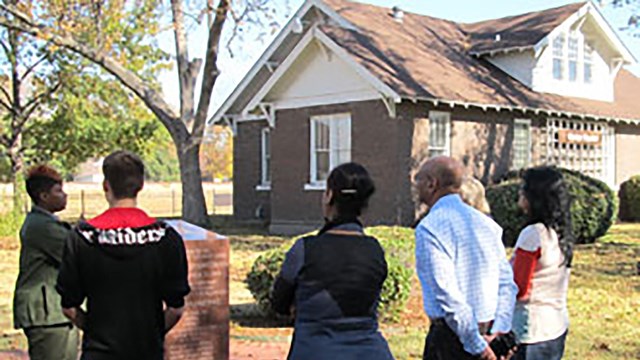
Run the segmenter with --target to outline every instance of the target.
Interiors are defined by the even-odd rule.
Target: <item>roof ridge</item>
[[[479,21],[473,22],[460,22],[461,25],[466,26],[475,26],[479,25],[483,23],[494,22],[502,20],[510,20],[521,17],[525,17],[530,16],[534,14],[538,14],[550,12],[565,8],[568,8],[576,6],[576,8],[579,3],[582,7],[591,1],[578,1],[564,5],[551,8],[544,9],[531,11],[524,13],[495,18],[487,19]]]

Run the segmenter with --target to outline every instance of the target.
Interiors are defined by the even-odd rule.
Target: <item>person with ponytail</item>
[[[513,319],[513,328],[521,345],[513,359],[520,360],[558,360],[562,358],[569,324],[567,305],[567,294],[574,239],[571,226],[570,195],[562,174],[556,168],[543,166],[526,170],[523,175],[523,185],[519,194],[518,205],[528,218],[528,225],[522,230],[516,243],[512,261],[515,281],[518,286],[517,301]]]
[[[378,330],[377,308],[383,284],[387,276],[387,266],[383,250],[376,238],[365,235],[360,218],[375,190],[375,186],[366,169],[357,163],[345,163],[332,170],[327,180],[327,188],[322,197],[322,207],[326,225],[316,234],[299,239],[287,253],[280,272],[275,281],[271,296],[271,303],[276,312],[287,315],[291,314],[295,316],[294,334],[288,359],[337,359],[348,360],[353,359],[382,360],[393,359],[386,341]]]

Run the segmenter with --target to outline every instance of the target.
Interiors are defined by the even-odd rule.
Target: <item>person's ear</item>
[[[327,205],[331,205],[333,197],[333,193],[331,189],[326,189],[328,190],[325,190],[323,198],[323,203]]]
[[[50,195],[48,191],[42,191],[37,195],[38,201],[40,204],[45,203],[49,200]]]
[[[105,179],[106,180],[102,181],[102,191],[105,191],[103,192],[107,193],[111,192],[111,186],[110,186],[108,181]]]

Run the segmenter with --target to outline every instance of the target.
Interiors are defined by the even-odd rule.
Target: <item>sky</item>
[[[461,22],[472,22],[514,15],[556,7],[576,2],[571,0],[460,0],[438,1],[414,0],[359,0],[362,2],[385,7],[398,6],[405,11]],[[231,45],[234,57],[226,50],[220,55],[218,65],[221,72],[214,89],[210,110],[210,114],[214,113],[229,95],[276,36],[277,32],[267,34],[258,40],[259,30],[254,28],[247,31],[242,41],[236,41]],[[601,11],[634,55],[640,60],[640,36],[633,37],[630,32],[617,30],[625,25],[634,7],[618,8],[604,6]],[[177,108],[179,103],[178,85],[176,71],[172,70],[162,74],[160,79],[167,100]],[[279,8],[275,19],[282,27],[301,5],[304,0],[273,0]],[[191,56],[200,57],[204,54],[206,41],[206,27],[194,28],[191,33],[190,50]],[[173,54],[173,35],[167,32],[165,37],[160,40],[160,47]],[[640,77],[640,65],[636,65],[628,68]],[[640,5],[634,9],[640,12]]]

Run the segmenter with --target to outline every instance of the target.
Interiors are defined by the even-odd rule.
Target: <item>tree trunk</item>
[[[178,157],[179,161],[182,187],[182,216],[185,221],[202,226],[209,226],[209,219],[208,219],[199,163],[199,155],[200,145],[194,146],[177,145]]]
[[[22,181],[23,179],[22,173],[24,165],[22,155],[20,151],[21,141],[21,133],[17,137],[17,138],[9,148],[8,151],[11,168],[11,174],[13,197],[13,211],[23,211],[25,203],[23,198],[24,190]]]

